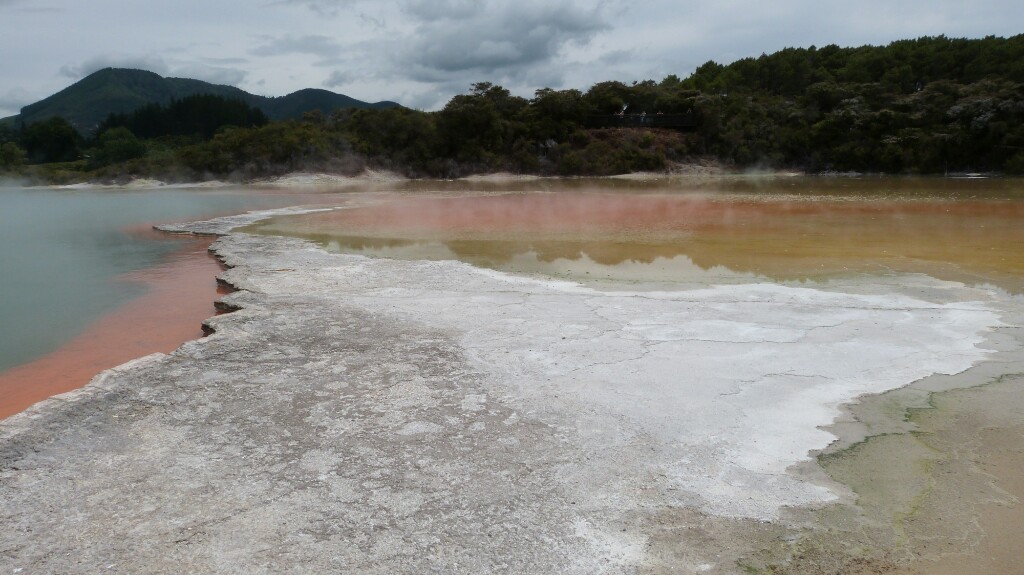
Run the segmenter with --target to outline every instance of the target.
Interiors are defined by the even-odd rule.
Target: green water
[[[153,222],[171,222],[287,204],[288,198],[229,190],[206,191],[182,189],[162,189],[139,191],[59,190],[52,189],[0,187],[0,372],[50,352],[82,331],[90,322],[140,293],[142,287],[116,279],[118,275],[152,266],[181,245],[178,241],[131,233],[125,229]]]

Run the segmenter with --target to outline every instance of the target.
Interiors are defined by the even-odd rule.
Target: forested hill
[[[370,103],[325,90],[305,89],[280,97],[267,97],[251,94],[235,87],[208,83],[198,80],[182,78],[165,78],[152,72],[130,69],[106,68],[90,75],[50,97],[24,107],[19,115],[5,120],[9,123],[29,125],[52,117],[61,117],[67,120],[83,135],[87,135],[111,114],[124,114],[148,104],[166,104],[194,94],[208,94],[241,101],[264,112],[272,120],[299,118],[306,111],[320,110],[326,114],[338,108],[384,108],[397,107],[397,103],[387,101]]]
[[[1024,34],[1008,38],[956,39],[940,36],[893,42],[885,46],[791,48],[726,64],[707,62],[689,76],[637,82],[603,81],[584,90],[540,88],[529,99],[487,82],[478,82],[434,113],[398,107],[346,109],[275,122],[338,95],[316,90],[305,91],[258,105],[270,123],[238,103],[180,99],[175,106],[148,108],[131,117],[114,118],[89,139],[76,138],[68,122],[53,120],[18,131],[0,126],[0,170],[51,173],[35,166],[68,162],[66,178],[95,177],[146,175],[175,179],[229,177],[243,180],[299,170],[354,170],[370,164],[414,176],[449,177],[497,171],[553,175],[607,175],[639,171],[670,170],[679,163],[710,160],[736,168],[782,168],[817,172],[940,174],[972,172],[1024,174]],[[202,111],[200,124],[181,121],[194,109]]]
[[[814,171],[851,171],[901,173],[944,173],[954,171],[987,171],[1024,173],[1024,34],[1008,38],[957,39],[940,36],[897,41],[885,46],[788,48],[772,54],[740,60],[727,65],[709,61],[684,80],[672,75],[659,82],[643,82],[623,90],[610,84],[594,86],[636,108],[695,111],[700,123],[697,142],[700,152],[742,165],[789,166]]]
[[[1024,83],[1024,34],[1009,38],[953,39],[942,36],[897,41],[885,46],[842,47],[831,45],[820,48],[789,48],[756,58],[745,58],[727,65],[709,62],[700,67],[682,83],[686,87],[707,92],[723,92],[732,91],[794,96],[800,96],[809,88],[817,84],[877,85],[874,91],[912,93],[932,82],[944,81],[968,85],[988,79]]]

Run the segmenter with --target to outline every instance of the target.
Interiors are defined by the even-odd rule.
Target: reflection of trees
[[[1016,294],[1024,292],[1024,253],[1015,246],[1024,245],[1024,202],[1000,200],[901,199],[896,201],[841,197],[834,201],[793,197],[784,201],[751,199],[716,201],[706,197],[580,194],[569,193],[483,197],[404,201],[307,218],[301,228],[316,232],[299,234],[322,243],[337,242],[343,251],[393,250],[398,258],[405,248],[412,257],[422,257],[425,242],[437,245],[440,257],[454,257],[484,267],[508,268],[518,256],[536,257],[539,262],[577,261],[585,257],[599,265],[648,264],[683,256],[705,271],[718,266],[740,273],[750,273],[781,281],[820,279],[842,274],[891,272],[924,273],[945,279],[975,283],[990,282]],[[318,233],[329,228],[360,233]]]
[[[655,264],[659,258],[668,260],[683,256],[703,270],[721,267],[737,273],[750,273],[778,281],[806,281],[856,273],[925,273],[937,278],[974,284],[991,283],[1013,293],[1024,293],[1024,261],[1006,261],[1006,250],[995,251],[990,247],[978,247],[993,243],[977,225],[941,226],[943,233],[923,233],[920,227],[911,225],[901,230],[891,230],[887,236],[875,226],[857,230],[826,224],[828,230],[811,236],[792,237],[792,230],[749,235],[731,234],[661,243],[622,240],[594,241],[544,240],[523,241],[472,239],[437,242],[405,239],[318,234],[305,236],[322,244],[337,243],[342,251],[362,252],[386,249],[400,250],[433,243],[446,248],[460,260],[484,267],[506,268],[518,257],[532,255],[540,262],[577,261],[585,257],[596,264],[609,267],[624,264]]]
[[[302,234],[302,237],[323,245],[337,244],[342,251],[369,251],[385,249],[395,249],[413,246],[421,243],[412,240],[393,238],[378,238],[359,236],[337,236],[326,233],[317,233],[315,234]]]
[[[688,250],[686,244],[651,244],[626,242],[576,241],[555,240],[551,241],[522,241],[456,240],[445,242],[446,246],[461,259],[486,258],[502,264],[509,263],[514,257],[534,253],[538,261],[551,263],[560,259],[575,261],[585,257],[600,265],[613,266],[628,262],[650,264],[658,258],[670,258],[686,255]]]

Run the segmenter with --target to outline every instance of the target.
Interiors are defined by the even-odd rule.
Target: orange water
[[[51,396],[79,388],[99,372],[138,357],[157,352],[171,352],[185,341],[202,337],[201,322],[215,313],[213,306],[218,290],[215,277],[220,271],[219,263],[206,251],[212,239],[166,239],[182,243],[182,247],[156,267],[124,275],[120,280],[141,283],[146,289],[146,293],[93,322],[84,332],[58,349],[33,361],[0,373],[0,418],[7,417]]]
[[[853,274],[925,273],[943,279],[998,285],[1014,293],[1024,293],[1024,198],[1016,187],[983,188],[984,183],[964,182],[951,189],[949,183],[942,180],[934,193],[878,190],[880,182],[864,181],[859,189],[814,193],[784,180],[776,190],[766,185],[753,194],[715,188],[677,190],[667,186],[632,189],[627,193],[599,188],[501,194],[464,192],[440,197],[411,193],[392,196],[344,210],[275,219],[250,228],[259,233],[293,235],[312,239],[336,251],[398,258],[459,259],[478,265],[516,272],[537,272],[583,279],[590,277],[700,281],[704,271],[717,270],[712,281],[722,281],[724,270],[748,281],[751,275],[767,281],[815,280]],[[817,185],[817,180],[803,179],[804,186]]]

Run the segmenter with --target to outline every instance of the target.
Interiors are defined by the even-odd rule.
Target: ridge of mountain
[[[319,110],[327,114],[337,108],[384,108],[401,107],[391,100],[371,103],[323,89],[302,89],[284,96],[274,97],[255,95],[233,86],[214,84],[196,79],[165,77],[150,71],[121,68],[105,68],[89,75],[49,97],[23,107],[18,115],[0,119],[0,123],[14,125],[23,124],[27,125],[56,116],[64,117],[81,133],[88,134],[111,113],[118,114],[128,113],[144,105],[152,103],[167,104],[173,100],[197,94],[211,94],[227,98],[240,100],[263,111],[272,120],[298,118],[308,111]]]

